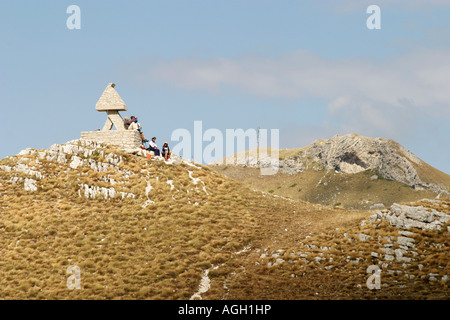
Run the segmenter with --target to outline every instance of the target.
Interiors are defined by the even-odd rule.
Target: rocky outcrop
[[[403,180],[409,183],[417,183],[417,174],[414,168],[414,164],[420,164],[421,160],[406,149],[393,141],[388,139],[364,137],[356,134],[349,134],[347,135],[336,135],[328,140],[319,140],[315,141],[304,149],[297,158],[303,160],[308,166],[308,162],[318,164],[323,168],[329,170],[334,170],[345,173],[357,173],[369,169],[377,169],[383,177],[399,181]],[[393,167],[397,167],[397,170],[392,170]]]
[[[430,189],[436,192],[449,193],[448,187],[443,185],[424,182],[419,175],[417,168],[426,164],[408,150],[396,142],[388,139],[366,137],[355,134],[348,134],[346,135],[337,135],[328,140],[319,140],[315,141],[303,149],[296,156],[280,161],[280,167],[281,171],[291,174],[311,167],[317,170],[333,170],[337,172],[348,173],[356,173],[368,170],[376,171],[382,178],[398,181],[416,189]]]
[[[297,243],[295,249],[286,250],[282,249],[267,248],[257,251],[258,257],[258,264],[264,264],[269,268],[279,267],[285,264],[315,265],[324,272],[328,270],[354,272],[356,266],[360,266],[363,270],[371,264],[379,267],[383,274],[383,280],[386,274],[395,276],[388,281],[384,280],[384,287],[393,285],[404,286],[407,281],[422,281],[438,283],[445,285],[448,279],[448,266],[446,262],[448,255],[448,235],[450,231],[450,205],[449,201],[424,199],[416,203],[400,204],[394,204],[387,210],[377,211],[367,220],[362,220],[360,227],[354,230],[345,232],[336,232],[330,241],[325,243],[322,239],[305,239]],[[291,274],[292,277],[302,276],[301,272]]]
[[[394,203],[390,208],[390,210],[379,211],[370,217],[370,222],[374,223],[383,219],[389,222],[393,226],[406,230],[414,228],[425,230],[435,230],[440,231],[450,219],[450,215],[422,205],[418,206],[404,205]],[[439,200],[426,200],[432,203],[439,203]],[[442,204],[442,206],[446,206],[446,204]]]
[[[394,203],[389,210],[378,211],[369,218],[369,225],[380,226],[383,221],[387,221],[390,225],[398,230],[398,236],[394,236],[384,237],[383,245],[382,249],[383,253],[376,256],[385,267],[392,261],[408,263],[416,262],[419,269],[424,266],[419,263],[426,255],[427,250],[430,251],[430,247],[443,249],[447,246],[439,241],[438,233],[442,231],[445,232],[450,232],[450,227],[447,225],[450,220],[450,214],[443,211],[448,211],[448,202],[440,200],[435,200],[423,199],[417,203],[403,204]],[[436,233],[436,237],[429,238],[437,241],[425,241],[426,249],[419,250],[418,245],[418,237],[423,231],[431,231]],[[436,277],[430,274],[430,282]],[[410,266],[406,263],[405,267]],[[432,207],[438,208],[438,210]]]
[[[106,188],[107,187],[90,186],[86,184],[81,184],[78,192],[80,197],[83,195],[86,198],[92,199],[96,199],[97,197],[101,197],[105,199],[105,200],[109,199],[113,199],[119,196],[119,194],[121,199],[130,198],[135,198],[135,195],[132,193],[121,192],[117,192],[115,188],[114,187]]]
[[[293,174],[302,172],[308,169],[333,171],[341,173],[353,174],[369,170],[377,172],[378,176],[372,176],[371,180],[380,177],[400,182],[416,189],[428,189],[443,194],[450,194],[449,187],[439,183],[427,183],[419,174],[418,169],[427,164],[401,145],[389,139],[365,137],[357,134],[349,134],[345,135],[336,135],[327,140],[317,140],[305,147],[298,150],[297,154],[283,158],[283,150],[280,150],[279,172]],[[234,164],[252,167],[264,167],[271,163],[264,158],[256,158],[256,150],[251,150],[246,154],[242,152],[237,154],[238,161],[233,161],[231,156],[213,163],[212,165]]]
[[[95,172],[102,173],[106,172],[110,169],[113,169],[120,173],[124,179],[128,179],[133,172],[122,168],[120,166],[124,159],[121,153],[113,151],[105,144],[95,141],[83,139],[73,140],[63,144],[54,144],[50,148],[43,150],[38,150],[30,148],[24,149],[17,155],[17,159],[10,157],[10,165],[0,165],[0,170],[8,173],[10,176],[9,180],[13,183],[18,184],[23,184],[23,190],[34,192],[39,189],[41,180],[47,177],[48,173],[43,169],[45,161],[67,166],[66,172],[83,168],[90,168]],[[84,185],[80,185],[79,195],[88,198],[102,197],[106,199],[114,198],[118,197],[123,199],[135,196],[132,194],[116,191],[114,187],[108,188]],[[138,148],[129,148],[127,149],[122,149],[123,152],[140,156],[147,157],[148,151]],[[172,153],[171,159],[166,163],[175,164],[187,163],[187,161]],[[164,161],[163,157],[153,157],[151,158],[156,161]],[[107,182],[114,186],[114,180],[108,180]]]
[[[368,170],[373,170],[378,172],[381,177],[401,182],[415,188],[430,188],[431,186],[423,182],[419,176],[416,167],[424,163],[417,157],[408,150],[392,140],[380,138],[374,138],[366,137],[355,134],[349,134],[347,135],[337,135],[328,140],[317,140],[299,152],[296,156],[280,161],[280,169],[287,173],[294,173],[308,168],[331,170],[344,173],[356,173]]]

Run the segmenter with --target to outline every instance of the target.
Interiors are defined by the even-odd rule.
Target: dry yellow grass
[[[12,177],[27,177],[22,174],[0,171],[0,287],[0,299],[188,299],[197,291],[203,270],[210,269],[211,289],[201,296],[205,299],[311,299],[374,298],[374,293],[367,290],[355,290],[357,284],[364,284],[366,276],[361,264],[344,263],[339,257],[357,257],[359,251],[381,250],[364,243],[357,248],[344,237],[342,233],[359,231],[361,221],[369,216],[370,212],[326,207],[302,201],[295,201],[255,191],[206,167],[195,168],[185,164],[171,165],[104,148],[105,155],[113,151],[125,159],[118,167],[99,173],[86,166],[68,170],[69,166],[41,159],[38,168],[46,175],[37,181],[38,191],[32,192],[23,190],[23,182],[13,183]],[[282,257],[287,260],[292,251],[304,250],[305,243],[331,247],[326,254],[327,259],[333,255],[341,267],[326,273],[323,268],[332,263],[319,265],[313,260],[270,267],[260,261],[261,250],[283,250]],[[378,298],[415,297],[414,292],[421,297],[432,292],[431,298],[440,297],[449,290],[446,286],[432,287],[425,281],[376,293]],[[115,199],[86,198],[81,185],[115,188],[117,195]],[[81,271],[81,290],[67,289],[67,268],[72,265],[79,266]],[[445,262],[445,257],[436,250],[427,259],[427,265],[423,272],[436,269]],[[376,230],[364,229],[369,234],[391,235],[389,229],[384,227]],[[0,165],[14,166],[21,157],[2,159]],[[424,245],[434,235],[425,233],[419,236]],[[441,241],[448,244],[448,237],[443,233]],[[135,196],[122,199],[121,192]],[[28,163],[36,165],[36,160],[29,156]],[[310,253],[319,254],[317,249],[312,248]],[[104,160],[98,153],[97,160]]]
[[[440,231],[425,231],[417,229],[409,230],[414,232],[415,246],[413,250],[417,254],[407,254],[403,256],[414,260],[407,263],[395,259],[386,266],[371,253],[384,254],[383,247],[390,241],[382,241],[387,237],[394,239],[400,236],[398,228],[391,227],[387,221],[378,224],[361,226],[350,223],[341,228],[313,234],[309,239],[294,240],[289,236],[278,242],[277,246],[252,254],[244,266],[246,272],[235,277],[236,287],[243,291],[246,286],[250,299],[271,299],[275,296],[280,299],[449,299],[450,289],[447,280],[443,280],[450,270],[450,236],[445,228]],[[380,290],[369,290],[365,284],[368,278],[367,269],[369,265],[378,265],[382,271],[381,282],[382,286]],[[448,199],[441,202],[441,206],[432,205],[428,202],[421,202],[420,205],[432,207],[442,212],[447,212],[450,204]],[[364,242],[358,239],[357,233],[368,234],[374,238]],[[231,291],[228,298],[237,299],[236,291]],[[248,283],[257,288],[251,290],[244,284]],[[284,259],[284,263],[276,264],[278,258]],[[394,250],[400,247],[395,243],[392,248]],[[319,263],[316,259],[323,259]]]
[[[301,173],[292,175],[281,173],[268,176],[261,176],[259,169],[247,167],[231,166],[222,166],[213,168],[217,171],[237,181],[245,183],[254,189],[300,200],[331,206],[368,210],[372,205],[381,203],[388,207],[395,202],[409,202],[427,198],[435,198],[438,194],[429,190],[416,190],[400,182],[380,178],[371,181],[370,177],[376,173],[371,170],[355,174],[346,174],[330,171],[309,169]]]
[[[118,170],[99,173],[85,167],[68,171],[67,166],[43,160],[40,169],[46,176],[38,182],[38,192],[23,191],[23,183],[13,183],[9,180],[13,174],[1,171],[0,202],[0,245],[3,257],[0,263],[0,284],[5,290],[0,291],[0,298],[73,299],[187,299],[196,291],[202,271],[213,265],[226,262],[232,254],[263,235],[259,230],[259,220],[266,215],[268,202],[260,195],[226,178],[213,173],[206,167],[198,169],[183,165],[173,166],[157,161],[148,161],[139,157],[122,154],[126,160],[119,167],[134,173],[125,178]],[[103,199],[102,195],[90,200],[85,197],[80,186],[112,187],[104,181],[106,177],[114,179],[116,192],[134,193],[134,198]],[[70,291],[66,287],[68,265],[78,265],[81,269],[82,289]],[[153,188],[147,198],[146,187],[149,182]],[[154,201],[154,205],[142,206],[148,198]],[[1,164],[15,165],[11,158]],[[193,185],[192,178],[201,178],[197,185]],[[174,191],[166,181],[173,180]]]

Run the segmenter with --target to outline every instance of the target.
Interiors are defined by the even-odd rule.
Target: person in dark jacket
[[[152,151],[154,151],[155,155],[156,156],[160,156],[160,151],[156,144],[156,137],[153,137],[151,141],[149,143],[149,148],[147,148],[147,150]]]
[[[167,142],[166,141],[162,147],[162,150],[161,151],[162,155],[165,159],[166,162],[169,158],[170,160],[171,152]]]

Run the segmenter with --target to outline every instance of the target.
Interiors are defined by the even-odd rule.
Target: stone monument
[[[109,83],[98,101],[96,105],[96,110],[100,112],[106,112],[107,118],[102,130],[92,131],[86,131],[81,133],[81,138],[87,140],[91,140],[121,147],[121,148],[130,149],[139,148],[142,143],[141,136],[139,132],[135,130],[126,130],[124,126],[124,121],[119,112],[128,110],[126,105],[115,89],[115,83]],[[114,126],[116,130],[112,130]]]
[[[107,113],[108,117],[102,131],[111,130],[113,125],[115,126],[117,130],[125,130],[123,118],[119,115],[119,111],[127,111],[127,106],[114,88],[116,84],[110,83],[106,88],[98,101],[96,105],[96,111],[103,111]]]

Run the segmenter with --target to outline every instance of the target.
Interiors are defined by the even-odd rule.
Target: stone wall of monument
[[[128,149],[139,148],[142,143],[141,137],[139,132],[134,130],[127,130],[123,131],[113,130],[106,131],[89,131],[81,132],[81,139],[91,140]]]

